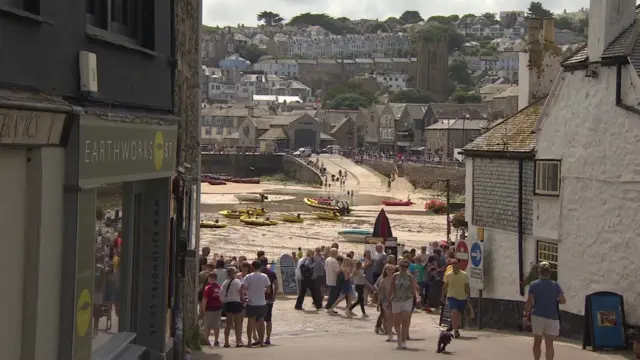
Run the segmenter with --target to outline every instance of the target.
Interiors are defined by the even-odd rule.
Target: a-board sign
[[[470,259],[469,270],[468,270],[470,286],[473,288],[482,290],[484,286],[484,271],[483,273],[484,254],[483,243],[475,239],[471,241],[470,252]]]
[[[585,300],[583,342],[583,349],[590,346],[593,351],[605,349],[627,349],[625,329],[625,318],[624,301],[623,296],[612,292],[603,291],[590,294],[586,296]]]
[[[297,295],[298,291],[296,279],[295,275],[295,271],[296,265],[293,258],[288,254],[284,254],[280,256],[278,261],[278,265],[280,272],[280,278],[282,282],[282,290],[283,294],[288,295]]]

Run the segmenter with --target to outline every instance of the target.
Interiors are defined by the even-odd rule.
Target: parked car
[[[341,147],[338,145],[330,145],[325,148],[325,149],[328,154],[340,154],[341,150]]]
[[[294,152],[293,155],[302,158],[309,157],[312,155],[312,151],[310,147],[303,147]]]

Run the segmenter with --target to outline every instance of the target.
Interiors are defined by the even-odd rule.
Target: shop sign
[[[177,125],[160,125],[119,122],[100,119],[94,116],[83,116],[80,121],[79,140],[79,182],[81,186],[96,185],[107,183],[119,182],[168,177],[173,175],[176,163]]]
[[[29,145],[59,145],[66,114],[60,113],[42,112],[6,109],[0,109],[0,144]]]

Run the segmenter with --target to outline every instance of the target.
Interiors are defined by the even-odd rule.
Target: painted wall
[[[558,90],[549,100],[537,137],[537,157],[543,159],[561,159],[561,193],[559,197],[535,197],[534,235],[559,239],[559,281],[564,288],[567,302],[564,309],[577,314],[583,314],[584,296],[595,291],[607,290],[622,294],[625,298],[627,321],[633,324],[640,324],[640,284],[637,280],[640,269],[640,247],[636,246],[640,229],[637,214],[640,194],[640,116],[615,106],[615,90],[616,72],[614,67],[601,67],[597,78],[587,78],[584,71],[562,73]],[[640,82],[636,73],[629,65],[624,67],[622,77],[623,102],[633,105],[637,103],[636,94],[640,92]]]

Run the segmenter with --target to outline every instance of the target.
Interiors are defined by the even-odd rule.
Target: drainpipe
[[[640,115],[640,109],[629,105],[624,104],[622,100],[621,88],[622,84],[622,64],[616,64],[616,85],[615,92],[616,90],[615,102],[617,106],[623,109],[634,113]]]
[[[524,166],[524,159],[520,159],[519,162],[518,195],[518,261],[519,283],[519,287],[520,295],[524,296],[525,293],[524,288],[524,237],[523,210]]]

